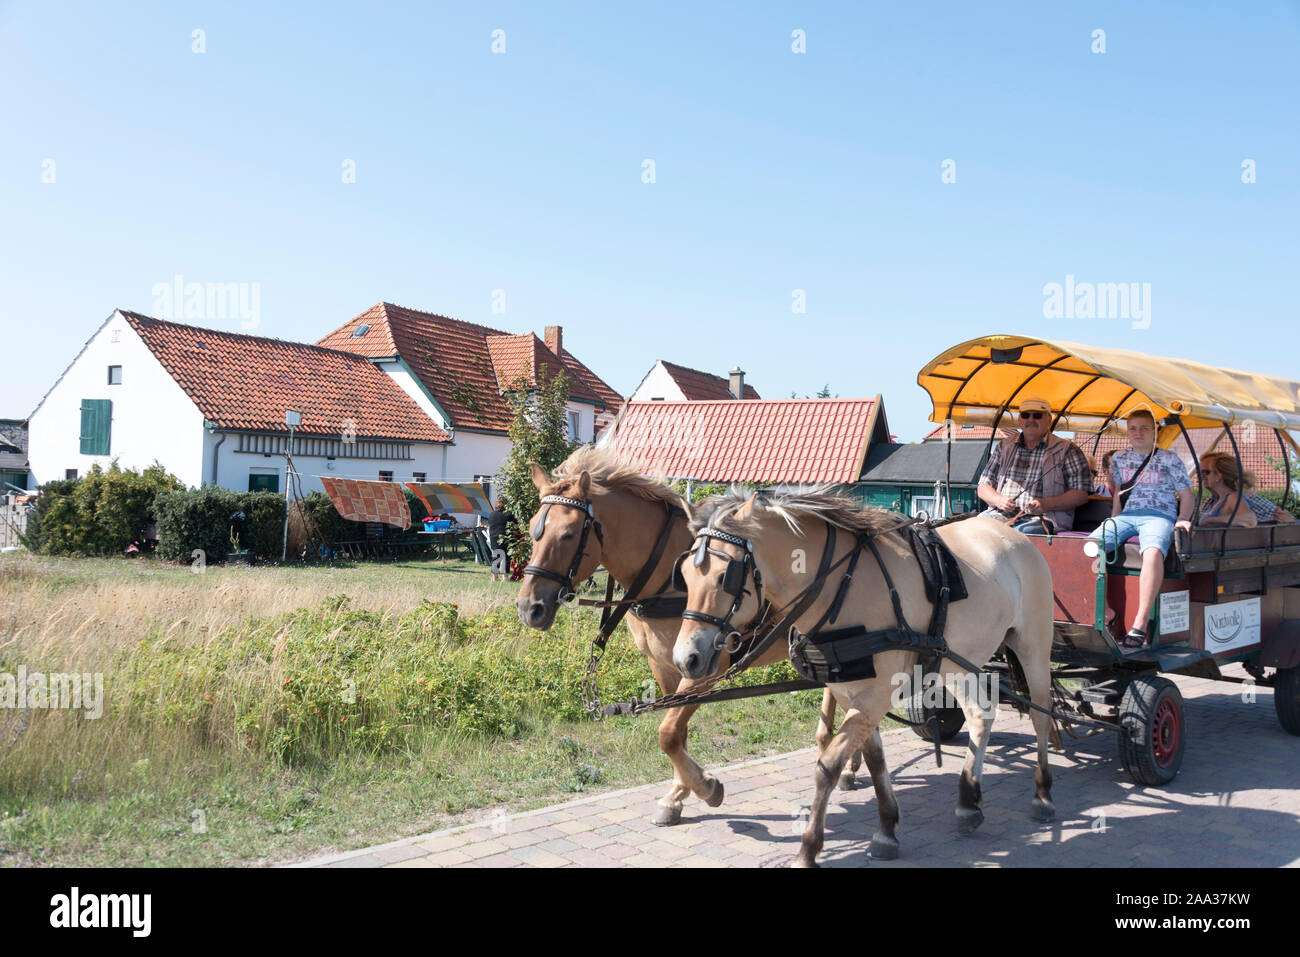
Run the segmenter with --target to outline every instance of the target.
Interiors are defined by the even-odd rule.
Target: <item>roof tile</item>
[[[381,301],[321,339],[317,344],[374,359],[399,357],[407,363],[449,417],[454,426],[504,432],[510,423],[510,409],[500,392],[512,382],[499,382],[501,371],[511,376],[531,367],[534,378],[538,367],[554,368],[555,356],[534,334],[518,335]],[[622,398],[566,349],[559,359],[571,377],[571,397],[604,403],[609,408],[618,408]],[[353,338],[353,330],[365,323],[372,327],[362,338]],[[493,344],[489,340],[511,340]]]
[[[282,432],[287,408],[302,412],[301,433],[311,435],[340,435],[351,422],[358,437],[446,442],[450,439],[385,372],[360,355],[314,345],[193,327],[118,310],[207,419],[224,428]]]
[[[708,481],[757,481],[808,484],[855,482],[860,475],[877,401],[872,399],[812,399],[735,401],[727,400],[628,403],[609,442],[647,472]]]

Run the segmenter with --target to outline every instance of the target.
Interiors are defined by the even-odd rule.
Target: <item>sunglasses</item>
[[[1048,414],[1040,411],[1031,411],[1029,412],[1020,412],[1018,416],[1022,419],[1028,419],[1039,420],[1046,417]]]

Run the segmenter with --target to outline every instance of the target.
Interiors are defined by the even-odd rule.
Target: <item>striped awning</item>
[[[482,483],[458,483],[408,482],[403,484],[419,497],[430,514],[453,513],[488,515],[492,510]]]

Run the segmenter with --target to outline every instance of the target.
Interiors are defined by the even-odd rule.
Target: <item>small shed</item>
[[[985,463],[988,442],[957,442],[949,443],[928,441],[916,444],[878,443],[870,449],[860,480],[846,490],[865,504],[895,510],[911,516],[923,511],[932,516],[943,513],[940,507],[945,477],[950,476],[952,513],[957,514],[975,509],[979,504],[975,489]],[[949,473],[948,451],[951,447],[951,469]]]

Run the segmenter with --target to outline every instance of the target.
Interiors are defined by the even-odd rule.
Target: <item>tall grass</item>
[[[305,809],[313,800],[303,781],[368,780],[366,768],[409,766],[413,777],[426,774],[424,800],[449,813],[496,799],[502,775],[520,774],[531,791],[576,789],[602,780],[595,755],[557,747],[556,734],[571,734],[585,717],[579,698],[594,622],[567,608],[544,636],[523,627],[513,612],[514,589],[452,568],[362,566],[337,576],[323,569],[244,568],[202,575],[150,562],[22,559],[0,559],[0,671],[103,673],[103,715],[94,720],[77,710],[0,709],[0,859],[34,853],[70,854],[106,827],[117,849],[95,860],[128,861],[135,845],[154,844],[190,863],[208,859],[188,827],[189,809],[201,806],[260,822],[278,838],[316,816],[338,829],[353,815],[345,802],[330,811]],[[707,715],[722,740],[737,738],[747,745],[809,740],[817,697],[803,694],[726,707]],[[669,768],[654,746],[653,721],[602,729],[603,757],[652,780]],[[651,673],[627,635],[611,640],[600,669],[600,691],[606,701],[640,697],[651,687]],[[746,683],[793,676],[785,663],[745,675]],[[221,853],[247,854],[232,830]],[[399,775],[389,781],[416,794],[421,788]],[[350,595],[325,590],[348,582]]]

